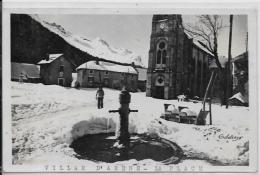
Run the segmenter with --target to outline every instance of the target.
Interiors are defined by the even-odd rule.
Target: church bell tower
[[[147,76],[146,95],[149,96],[162,99],[174,99],[178,95],[182,93],[182,71],[183,67],[182,60],[183,56],[184,34],[181,15],[154,15],[152,21],[152,31],[150,39],[150,43],[149,58]]]

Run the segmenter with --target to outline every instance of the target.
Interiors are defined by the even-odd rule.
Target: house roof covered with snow
[[[129,66],[125,66],[114,64],[107,64],[104,62],[99,61],[99,64],[96,63],[96,61],[90,61],[88,62],[87,62],[81,65],[77,68],[76,69],[76,70],[85,69],[99,70],[115,72],[121,72],[125,73],[138,74],[137,72],[133,67]]]
[[[19,78],[21,74],[21,73],[25,76],[24,78],[28,77],[29,78],[40,78],[40,70],[39,66],[32,64],[22,63],[18,63],[12,62],[11,65],[11,78],[14,79],[19,79]]]
[[[49,58],[48,59],[44,59],[37,63],[40,64],[48,64],[52,62],[64,54],[49,54],[48,56]]]
[[[107,70],[105,66],[100,64],[100,61],[99,64],[96,64],[96,61],[90,61],[85,63],[84,63],[78,67],[77,66],[76,70],[82,69],[86,69],[101,70]]]
[[[237,56],[232,59],[232,62],[239,62],[248,61],[248,52],[245,52]]]

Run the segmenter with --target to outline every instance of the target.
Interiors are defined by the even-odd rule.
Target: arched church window
[[[162,67],[165,66],[166,62],[166,58],[167,54],[166,50],[167,46],[165,41],[162,41],[158,43],[157,48],[157,60],[156,62],[158,67]]]
[[[165,43],[164,42],[160,42],[159,44],[159,48],[162,49],[166,48],[165,47]]]

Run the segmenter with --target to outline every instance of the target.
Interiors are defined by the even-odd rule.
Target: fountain
[[[110,163],[120,161],[134,159],[138,160],[151,159],[155,161],[161,162],[165,164],[171,164],[179,162],[183,156],[183,152],[179,146],[172,142],[163,138],[152,136],[147,133],[141,134],[129,134],[129,116],[130,112],[138,112],[138,110],[129,110],[129,104],[131,100],[131,96],[129,92],[124,88],[123,88],[119,96],[120,108],[117,110],[110,110],[109,113],[119,113],[119,125],[118,130],[114,133],[108,133],[92,134],[86,135],[73,141],[71,146],[77,154],[76,157],[80,159],[86,159],[99,162],[106,162]]]

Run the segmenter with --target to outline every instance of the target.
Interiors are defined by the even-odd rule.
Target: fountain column
[[[126,147],[129,147],[130,139],[130,135],[128,130],[129,128],[129,114],[130,110],[129,108],[129,104],[131,100],[131,96],[129,92],[125,90],[122,90],[119,96],[119,100],[120,104],[119,113],[120,114],[119,125],[118,138],[119,144],[121,144]]]
[[[117,138],[119,145],[121,145],[124,147],[129,147],[130,142],[129,125],[129,113],[132,112],[138,112],[138,110],[130,110],[129,108],[129,104],[131,100],[131,96],[129,92],[124,88],[123,88],[119,96],[120,108],[117,110],[111,110],[108,112],[118,112],[120,116],[119,121],[119,129],[117,134]]]

